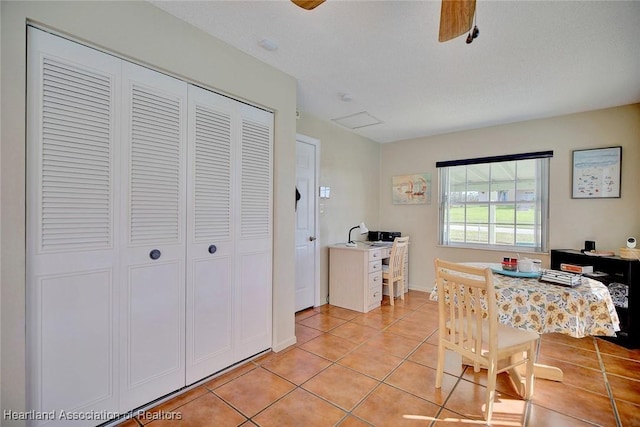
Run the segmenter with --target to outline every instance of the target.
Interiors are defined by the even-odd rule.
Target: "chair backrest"
[[[389,264],[389,272],[390,280],[396,281],[404,276],[404,262],[406,251],[408,245],[409,239],[409,235],[404,237],[396,237],[393,243],[390,255]]]
[[[435,259],[435,265],[439,312],[439,329],[442,339],[449,341],[448,346],[474,360],[478,359],[482,349],[497,351],[497,329],[498,325],[496,299],[491,268],[481,268]],[[483,322],[485,326],[485,333],[483,338]],[[444,335],[448,329],[449,335]]]

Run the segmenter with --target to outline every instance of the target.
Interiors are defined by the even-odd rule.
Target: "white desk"
[[[382,287],[382,262],[390,256],[391,246],[374,246],[359,241],[356,247],[348,247],[342,244],[329,245],[329,304],[361,312],[367,312],[380,306],[383,294]],[[405,268],[408,272],[408,261],[405,262]],[[406,258],[408,260],[408,252]]]

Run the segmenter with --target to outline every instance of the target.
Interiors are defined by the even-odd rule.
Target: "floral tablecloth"
[[[597,336],[614,336],[619,329],[619,319],[609,291],[605,285],[595,280],[584,277],[581,285],[572,288],[541,282],[535,278],[513,277],[495,273],[493,277],[498,307],[499,321],[504,324],[541,333],[562,333],[578,338],[592,335]],[[465,263],[479,267],[495,267],[497,264],[477,263]],[[435,286],[430,296],[433,301],[437,300],[437,289]]]

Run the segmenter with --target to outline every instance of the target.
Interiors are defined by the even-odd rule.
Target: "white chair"
[[[383,265],[383,287],[388,285],[389,291],[390,304],[394,306],[394,284],[398,283],[398,290],[400,294],[400,298],[404,300],[404,287],[405,282],[404,275],[404,263],[406,251],[409,240],[409,236],[403,237],[395,237],[392,247],[388,265]]]
[[[533,366],[539,335],[535,332],[518,329],[498,322],[496,299],[491,269],[486,269],[435,259],[435,265],[439,315],[439,333],[437,371],[435,388],[441,388],[445,361],[445,350],[451,350],[461,355],[463,360],[472,362],[475,372],[479,372],[480,367],[487,369],[487,391],[484,415],[487,422],[491,422],[497,374],[511,369],[524,363],[526,368],[523,398],[528,401],[532,396],[534,377]]]

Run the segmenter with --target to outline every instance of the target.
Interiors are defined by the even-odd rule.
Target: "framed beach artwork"
[[[392,204],[431,204],[431,173],[421,173],[419,174],[392,176]]]
[[[622,146],[580,150],[573,150],[572,198],[621,198],[621,156]]]

